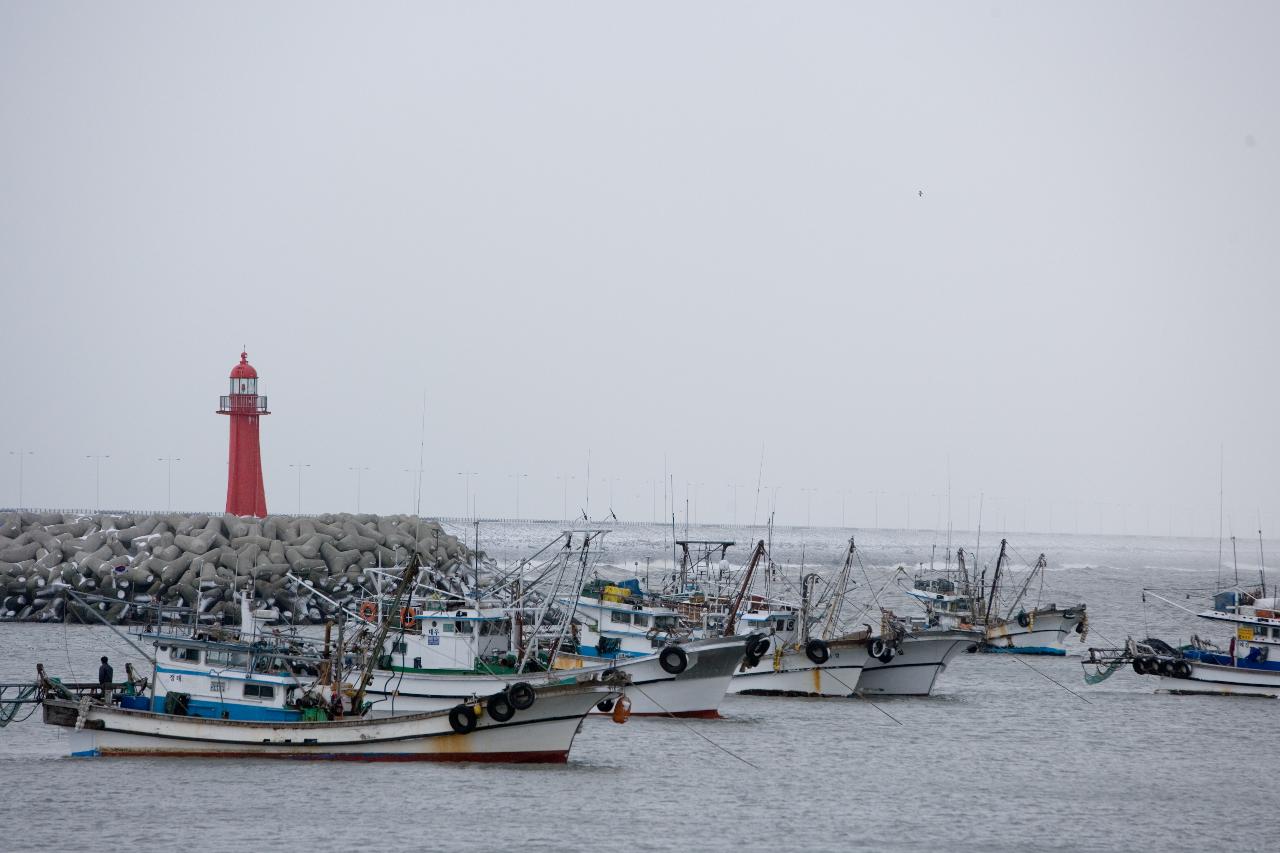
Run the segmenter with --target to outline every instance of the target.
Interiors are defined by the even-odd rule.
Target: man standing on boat
[[[110,696],[111,685],[113,681],[114,672],[108,661],[108,656],[101,656],[101,663],[98,673],[98,681],[104,700],[109,700]]]

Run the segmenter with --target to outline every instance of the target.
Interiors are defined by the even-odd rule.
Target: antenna
[[[1263,549],[1263,541],[1260,508],[1258,510],[1258,527],[1260,566],[1261,598],[1266,598],[1265,563]]]
[[[1218,575],[1216,588],[1221,589],[1222,560],[1223,538],[1223,446],[1220,442],[1220,468],[1219,491],[1219,527],[1218,550]]]

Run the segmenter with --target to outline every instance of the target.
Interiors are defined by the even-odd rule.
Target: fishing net
[[[0,728],[4,727],[15,718],[22,705],[30,703],[37,692],[37,686],[33,684],[18,687],[8,685],[0,686]]]
[[[1126,661],[1122,658],[1118,658],[1105,665],[1101,665],[1097,667],[1094,673],[1084,672],[1084,678],[1086,683],[1092,685],[1100,683],[1108,678],[1124,665]]]

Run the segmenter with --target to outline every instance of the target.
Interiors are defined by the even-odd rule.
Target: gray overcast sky
[[[467,470],[481,515],[514,515],[514,473],[523,472],[522,513],[559,516],[564,473],[574,476],[569,504],[580,507],[590,448],[593,516],[604,511],[611,477],[619,517],[649,519],[666,457],[682,504],[688,482],[702,520],[728,520],[737,482],[740,520],[750,519],[760,460],[783,523],[839,523],[843,497],[849,522],[899,525],[932,526],[950,462],[957,525],[981,491],[1010,528],[1058,529],[1153,530],[1216,534],[1219,444],[1225,445],[1227,506],[1237,533],[1279,523],[1276,387],[1280,193],[1280,4],[1111,3],[174,4],[0,3],[0,352],[7,367],[0,435],[0,504],[17,502],[17,450],[26,448],[25,503],[80,508],[95,502],[92,454],[102,452],[102,504],[153,509],[166,503],[164,456],[176,456],[174,505],[219,510],[224,502],[227,421],[213,413],[244,344],[274,409],[262,428],[269,508],[298,509],[294,462],[304,461],[303,511],[355,509],[355,466],[363,466],[364,511],[409,511],[426,388],[424,512],[462,514]]]

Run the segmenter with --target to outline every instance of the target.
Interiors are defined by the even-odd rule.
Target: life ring
[[[1020,627],[1025,628],[1029,627],[1030,623],[1030,618],[1026,612],[1022,610],[1017,617],[1017,622]]]
[[[1177,660],[1174,665],[1174,673],[1175,677],[1182,679],[1190,678],[1192,673],[1192,666],[1185,660]]]
[[[449,716],[450,727],[458,734],[468,734],[477,727],[477,716],[474,710],[468,705],[460,704],[451,709]]]
[[[806,655],[814,664],[821,665],[827,662],[830,657],[830,652],[827,643],[820,639],[815,638],[809,640],[805,649]]]
[[[372,601],[364,601],[359,605],[358,614],[361,619],[367,622],[374,622],[377,618],[377,605]]]
[[[659,663],[662,669],[671,675],[679,675],[688,667],[688,657],[686,652],[677,645],[672,644],[664,647],[659,655]]]
[[[486,702],[486,710],[489,716],[497,722],[507,722],[515,715],[515,708],[505,691],[491,695]]]
[[[748,654],[758,660],[768,653],[770,648],[770,638],[767,636],[760,636],[749,645],[748,650]]]
[[[605,699],[596,704],[596,708],[603,713],[608,713],[613,710],[615,704],[613,699]]]
[[[872,640],[871,641],[868,647],[868,652],[871,657],[879,659],[884,654],[885,650],[885,645],[882,639],[877,637]]]
[[[401,609],[400,620],[401,627],[407,629],[414,629],[417,625],[417,609],[412,607],[406,607]]]
[[[536,698],[536,694],[532,687],[526,682],[517,682],[509,687],[506,692],[509,700],[514,708],[519,711],[523,711],[529,709],[534,703]]]

